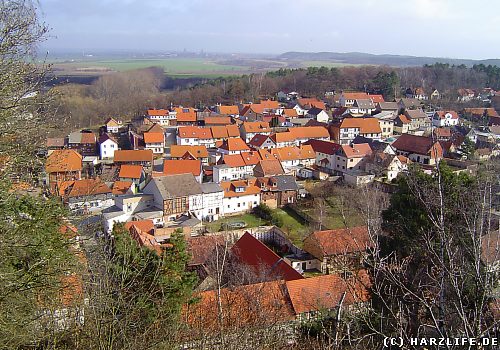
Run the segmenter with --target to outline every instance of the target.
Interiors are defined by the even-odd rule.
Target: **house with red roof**
[[[239,263],[248,266],[252,271],[258,281],[283,280],[288,281],[304,279],[304,277],[271,249],[248,232],[246,232],[233,246],[231,249],[231,255]]]
[[[108,118],[105,122],[106,132],[108,133],[115,134],[119,132],[120,127],[122,127],[122,121],[117,119],[112,118]]]
[[[219,115],[224,116],[229,116],[233,118],[239,118],[239,110],[238,106],[234,105],[217,105],[216,107],[216,111]]]
[[[69,149],[64,149],[62,150],[55,150],[50,153],[45,163],[45,171],[47,175],[46,185],[49,187],[51,192],[57,191],[58,183],[65,181],[73,181],[81,179],[83,164],[82,160],[83,158],[77,151]]]
[[[163,109],[147,109],[145,118],[153,123],[157,123],[162,126],[169,126],[176,125],[177,116],[177,112],[175,110]]]
[[[440,142],[430,137],[420,136],[408,134],[402,134],[392,145],[398,155],[402,155],[410,159],[411,161],[423,164],[434,165],[438,159],[443,158],[443,149]]]
[[[312,97],[314,98],[301,98],[297,99],[297,102],[293,108],[296,112],[297,116],[304,116],[308,114],[308,111],[314,108],[321,110],[325,110],[326,106],[325,102],[321,101],[316,98]]]
[[[119,150],[115,151],[113,160],[115,164],[120,166],[124,164],[137,165],[142,165],[144,170],[148,173],[151,173],[153,164],[153,154],[152,150]]]
[[[369,155],[373,152],[369,144],[363,144],[341,145],[336,154],[336,158],[334,164],[334,171],[338,173],[346,173],[351,172],[354,170],[362,170],[364,167],[364,163]]]
[[[187,160],[192,159],[196,159],[201,161],[203,165],[208,165],[209,161],[209,155],[206,146],[202,145],[197,146],[181,145],[170,145],[170,159],[185,159]]]
[[[365,100],[370,98],[368,94],[364,92],[349,92],[343,91],[341,94],[339,101],[341,106],[344,107],[352,107],[354,104],[356,100]]]
[[[345,118],[339,122],[331,125],[329,128],[330,134],[333,141],[342,145],[350,144],[357,136],[361,136],[375,140],[381,140],[382,136],[382,131],[378,119],[369,117],[371,118]]]
[[[315,160],[315,164],[320,170],[328,173],[333,174],[335,170],[336,158],[337,151],[340,149],[341,145],[337,143],[331,141],[315,140],[311,140],[303,144],[311,146],[316,156]]]
[[[114,205],[112,190],[103,182],[99,179],[80,179],[82,180],[68,181],[61,182],[58,189],[59,195],[65,204],[72,210],[84,213],[91,211],[100,210]]]
[[[247,143],[250,148],[255,150],[264,149],[269,149],[274,148],[276,147],[276,143],[270,135],[258,134],[257,134]]]
[[[374,247],[374,243],[370,235],[366,226],[354,227],[331,230],[317,231],[312,233],[303,240],[303,250],[310,254],[320,261],[321,272],[328,274],[331,273],[347,271],[354,271],[362,269],[363,263],[367,257],[370,249]]]
[[[80,131],[73,132],[68,135],[67,142],[68,148],[75,150],[83,156],[95,156],[97,153],[97,138],[95,133],[89,130],[84,130]]]
[[[120,181],[131,182],[134,186],[134,193],[143,188],[145,184],[146,179],[146,175],[142,165],[122,164],[120,168],[118,176]]]
[[[399,114],[394,120],[394,132],[401,134],[405,134],[409,132],[411,123],[410,119],[405,115],[403,114]]]
[[[360,310],[366,308],[367,304],[371,297],[370,288],[372,284],[367,270],[360,270],[351,274],[341,273],[318,276],[305,279],[299,279],[286,282],[286,286],[291,303],[297,320],[302,321],[312,320],[325,315],[325,312],[335,314],[340,307],[350,310]]]
[[[145,145],[145,149],[149,149],[150,150],[155,154],[162,154],[164,153],[165,143],[165,136],[163,132],[144,132],[143,137]]]
[[[257,184],[261,190],[261,202],[273,209],[279,207],[283,207],[289,204],[296,203],[298,196],[299,188],[294,175],[274,175],[276,176],[261,177],[257,178]]]
[[[218,183],[222,181],[228,181],[241,179],[245,179],[252,176],[254,167],[258,164],[261,158],[258,152],[244,152],[239,154],[225,155],[217,164],[213,166],[213,181]]]
[[[245,180],[223,181],[220,184],[224,193],[222,213],[224,215],[240,214],[251,210],[260,204],[260,194],[261,190],[259,186],[257,186],[256,179],[249,179]]]
[[[242,139],[247,143],[256,135],[271,135],[272,130],[267,122],[261,121],[257,121],[251,122],[245,121],[240,126],[240,134]]]
[[[225,140],[219,145],[217,149],[217,153],[224,155],[222,156],[229,155],[240,154],[245,152],[249,152],[251,150],[250,149],[244,141],[240,138],[230,138]]]
[[[193,175],[199,183],[202,183],[203,176],[202,169],[202,165],[200,160],[185,160],[183,159],[179,160],[175,160],[172,159],[168,160],[163,160],[163,169],[162,176],[184,174],[189,173]]]

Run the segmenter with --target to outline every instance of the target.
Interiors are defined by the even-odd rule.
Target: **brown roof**
[[[191,173],[195,176],[200,176],[201,170],[202,169],[200,160],[164,160],[163,167],[163,175],[175,175],[182,174]]]
[[[129,181],[116,181],[113,183],[112,192],[112,193],[116,195],[125,194],[130,190],[133,183]]]
[[[368,99],[369,97],[369,95],[367,93],[363,92],[345,92],[341,95],[343,95],[345,99],[350,100],[364,99]]]
[[[254,174],[258,173],[258,176],[265,176],[280,175],[284,174],[284,170],[281,163],[278,159],[270,159],[268,160],[262,160],[258,163],[254,169]]]
[[[500,260],[500,234],[499,230],[495,230],[481,237],[482,250],[481,254],[483,262],[487,264],[492,264]]]
[[[153,152],[150,150],[118,150],[114,152],[114,162],[146,162],[144,161],[152,162],[153,158]]]
[[[365,143],[363,144],[353,144],[352,146],[348,145],[342,145],[341,147],[343,151],[343,152],[347,158],[355,158],[364,157],[371,154],[372,150],[369,144]]]
[[[438,111],[434,114],[436,115],[441,119],[445,119],[447,113],[451,114],[453,120],[454,119],[459,119],[458,113],[455,111]]]
[[[398,117],[402,124],[409,124],[411,122],[406,115],[400,114]]]
[[[377,94],[371,95],[373,94],[369,94],[368,96],[372,101],[374,104],[379,103],[384,103],[385,101],[383,95]]]
[[[442,157],[442,150],[440,145],[435,141],[431,138],[427,137],[408,134],[403,134],[391,145],[395,148],[400,151],[418,154],[424,155],[428,155],[435,146],[434,154],[436,151],[438,157]]]
[[[270,136],[270,135],[261,134],[257,134],[253,136],[253,138],[249,141],[248,145],[250,146],[257,147],[255,148],[262,146],[266,140],[271,139],[271,141],[275,142]]]
[[[140,165],[132,165],[124,164],[120,166],[120,169],[118,177],[123,178],[140,179],[143,169],[144,168]]]
[[[163,133],[153,132],[145,132],[144,135],[144,141],[146,144],[151,143],[164,143],[164,135]]]
[[[163,127],[158,124],[159,123],[155,123],[147,130],[147,132],[162,133],[163,135],[164,131]]]
[[[340,145],[336,143],[330,141],[318,140],[313,139],[306,142],[302,145],[309,145],[313,148],[314,152],[318,152],[331,155],[337,154],[336,153],[340,147]]]
[[[200,301],[186,305],[183,311],[183,318],[190,328],[210,333],[217,332],[223,329],[239,329],[245,327],[261,327],[265,325],[274,325],[281,322],[287,322],[294,319],[294,314],[286,294],[286,288],[283,280],[267,282],[221,289],[220,293],[215,290],[203,292],[195,295]],[[221,304],[224,311],[224,316],[221,323],[218,311]]]
[[[48,138],[46,144],[47,147],[64,147],[65,143],[65,142],[64,138]]]
[[[170,156],[173,158],[180,158],[184,156],[187,152],[193,156],[198,159],[201,158],[207,158],[208,156],[208,151],[206,147],[202,145],[198,146],[182,145],[171,145],[170,152]]]
[[[487,116],[492,117],[496,117],[499,115],[498,114],[494,108],[465,108],[464,111],[466,113],[477,116],[482,116],[485,112]]]
[[[277,101],[271,100],[267,99],[269,100],[264,100],[260,101],[260,105],[264,107],[262,108],[269,109],[278,109],[279,107],[279,102]]]
[[[213,236],[203,236],[191,237],[187,240],[188,250],[191,256],[191,258],[188,265],[201,265],[206,263],[206,262],[217,245],[221,245],[221,253],[225,246],[225,240],[224,236],[220,235]]]
[[[110,193],[112,192],[110,188],[104,183],[98,179],[81,179],[83,180],[69,181],[65,181],[61,183],[59,187],[60,195],[66,197],[78,197],[92,195]]]
[[[82,156],[77,152],[68,148],[63,150],[56,150],[51,153],[48,157],[45,164],[45,168],[47,173],[61,172],[82,171]]]
[[[316,98],[300,98],[296,101],[298,102],[300,106],[315,107],[323,110],[327,107],[326,106],[324,102],[319,100]]]
[[[356,303],[369,301],[370,297],[369,289],[371,286],[370,278],[366,270],[361,270],[351,276],[345,278],[338,274],[325,275],[303,279],[299,279],[286,282],[289,296],[294,310],[297,315],[302,313],[333,309],[339,307],[341,301],[345,307]]]
[[[326,256],[338,255],[348,253],[365,251],[369,248],[373,247],[373,243],[368,233],[368,230],[366,226],[347,228],[333,230],[317,231],[312,233],[304,239],[304,250],[316,257],[320,259]]]
[[[292,108],[290,109],[284,109],[282,115],[288,117],[292,118],[293,117],[298,117],[298,114],[296,110]]]
[[[417,110],[407,110],[405,111],[405,115],[410,119],[422,119],[427,118],[428,120],[428,117],[424,111],[420,109],[415,109]]]
[[[232,124],[232,122],[231,117],[219,116],[214,116],[210,117],[204,117],[205,125],[228,125]]]

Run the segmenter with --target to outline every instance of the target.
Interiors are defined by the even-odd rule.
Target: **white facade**
[[[243,179],[253,176],[253,171],[254,165],[248,165],[240,167],[230,167],[225,164],[221,165],[217,165],[213,166],[213,181],[217,183],[224,181],[230,181],[234,180]]]
[[[438,114],[435,114],[432,120],[433,126],[440,127],[449,126],[453,126],[458,125],[459,120],[457,119],[459,118],[454,118],[452,114],[450,113],[446,113],[442,119]]]
[[[248,195],[229,197],[223,197],[223,215],[228,215],[242,213],[246,212],[256,207],[260,204],[260,194],[252,194]]]
[[[196,146],[203,145],[207,147],[208,148],[214,148],[216,144],[216,140],[212,138],[205,139],[193,138],[179,137],[177,134],[176,140],[176,144],[179,145],[185,145]]]
[[[108,139],[103,142],[99,144],[100,154],[100,158],[103,159],[110,159],[114,158],[114,153],[117,149],[118,151],[118,146],[117,142],[113,141],[114,140],[108,138]]]
[[[146,143],[145,145],[145,149],[150,150],[155,154],[163,154],[164,152],[164,143]]]
[[[112,230],[115,223],[122,222],[127,222],[132,220],[133,215],[144,210],[154,207],[154,197],[151,195],[127,195],[123,196],[119,196],[115,197],[114,202],[117,210],[111,215],[103,213],[103,225],[106,232],[110,233]]]
[[[156,123],[160,125],[161,126],[166,126],[171,125],[172,121],[176,120],[176,116],[177,112],[173,111],[169,111],[168,114],[164,115],[159,115],[147,116],[147,120],[148,119],[154,123]]]

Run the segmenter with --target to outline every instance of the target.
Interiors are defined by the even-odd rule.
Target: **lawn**
[[[309,232],[308,226],[304,223],[302,219],[299,217],[292,211],[286,208],[283,209],[279,208],[272,211],[277,215],[283,220],[283,224],[281,228],[284,233],[288,235],[288,237],[293,243],[299,247],[303,246],[302,245],[302,241]]]
[[[248,225],[244,228],[252,228],[257,227],[261,225],[265,225],[268,224],[261,219],[251,214],[242,214],[242,215],[226,217],[214,222],[209,223],[205,226],[209,232],[218,232],[224,224],[235,222],[239,222],[243,221]]]

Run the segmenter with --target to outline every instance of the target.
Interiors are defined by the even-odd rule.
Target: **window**
[[[238,203],[237,206],[238,208],[241,207],[241,203]]]

